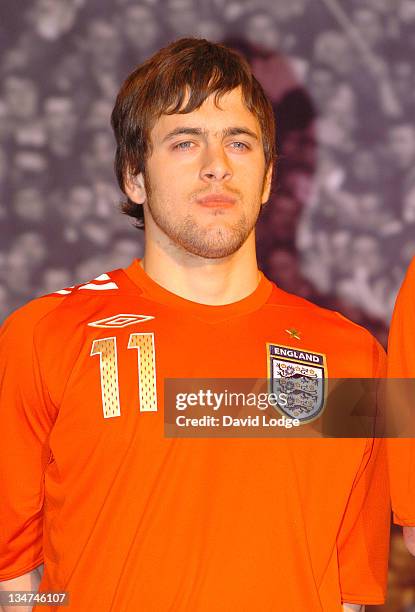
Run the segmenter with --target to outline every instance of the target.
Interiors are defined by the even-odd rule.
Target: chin
[[[180,245],[187,251],[202,258],[211,259],[216,259],[228,257],[238,251],[247,239],[247,235],[234,232],[212,231],[203,235],[187,236],[185,240],[180,240]]]

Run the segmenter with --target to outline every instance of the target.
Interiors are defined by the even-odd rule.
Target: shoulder
[[[77,313],[75,302],[80,306],[84,303],[89,302],[92,296],[101,297],[118,292],[119,288],[117,281],[121,270],[115,270],[103,274],[87,282],[61,289],[49,294],[35,298],[25,304],[14,311],[6,318],[1,327],[1,336],[19,336],[23,335],[27,338],[28,334],[33,335],[35,328],[43,321],[56,314],[58,318],[66,309],[66,305],[70,308],[75,319]]]
[[[413,291],[414,291],[415,287],[415,257],[414,257],[411,262],[407,270],[402,287],[402,290]]]
[[[395,333],[398,323],[402,320],[414,321],[415,305],[415,258],[413,258],[407,270],[403,281],[397,294],[392,320],[392,332]]]
[[[269,302],[271,305],[273,303],[279,306],[284,306],[297,312],[304,318],[310,321],[310,324],[321,325],[328,332],[346,332],[356,337],[360,337],[366,340],[374,340],[372,334],[365,328],[349,319],[337,311],[322,307],[306,299],[287,292],[282,290],[273,284],[273,290]]]
[[[376,370],[384,370],[385,352],[382,346],[367,329],[349,319],[340,313],[317,305],[301,297],[285,292],[274,285],[269,303],[287,307],[292,314],[296,313],[299,320],[303,321],[305,326],[314,331],[314,335],[324,339],[324,343],[333,350],[346,351],[349,356],[355,354],[362,358],[363,353],[367,355],[368,360]]]

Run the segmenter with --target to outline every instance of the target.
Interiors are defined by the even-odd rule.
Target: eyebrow
[[[168,133],[162,140],[162,143],[172,139],[178,135],[208,136],[208,131],[201,128],[178,127]],[[226,128],[220,132],[216,132],[221,134],[222,138],[225,138],[231,136],[246,135],[258,141],[259,139],[256,133],[250,129],[246,127],[242,126],[235,126],[233,127]]]

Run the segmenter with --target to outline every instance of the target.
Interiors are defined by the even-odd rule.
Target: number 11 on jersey
[[[100,355],[100,377],[103,412],[104,418],[121,416],[118,369],[117,342],[115,337],[93,340],[90,356]],[[138,383],[140,412],[157,412],[156,374],[155,367],[155,350],[153,333],[132,333],[129,337],[127,349],[137,349]]]

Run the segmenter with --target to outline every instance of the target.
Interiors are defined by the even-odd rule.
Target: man
[[[402,232],[406,224],[412,223],[414,219],[413,203],[415,195],[415,173],[414,169],[415,157],[415,128],[412,122],[407,122],[397,119],[391,123],[388,132],[388,137],[386,145],[387,149],[390,153],[390,161],[388,174],[385,178],[385,185],[386,195],[395,203],[395,214],[402,223]]]
[[[415,379],[415,360],[414,353],[415,331],[415,259],[413,259],[398,295],[391,323],[388,346],[388,376],[393,379],[391,389],[393,393],[391,397],[391,407],[395,413],[398,408],[404,411],[406,419],[409,415],[410,430],[406,435],[413,435],[413,429],[411,425],[414,421],[412,414],[413,409],[411,405],[406,403],[406,398],[410,395],[410,403],[413,399],[413,390],[412,381],[405,384],[401,379]],[[391,479],[390,477],[393,517],[396,524],[403,526],[403,535],[408,550],[415,556],[415,472],[414,468],[415,442],[413,438],[390,438],[388,445]],[[398,424],[398,435],[405,435],[402,423]],[[396,396],[399,392],[400,406],[396,402]]]
[[[279,290],[260,273],[256,264],[254,226],[270,192],[275,149],[272,107],[245,61],[233,51],[202,39],[181,39],[161,50],[130,74],[119,93],[111,119],[117,141],[116,174],[128,200],[123,209],[145,227],[145,256],[125,269],[105,273],[91,281],[33,301],[13,314],[4,325],[1,342],[2,393],[0,419],[3,438],[0,454],[2,480],[0,580],[5,588],[29,589],[34,570],[44,562],[40,592],[69,592],[69,611],[131,611],[308,610],[359,610],[384,600],[389,523],[388,499],[382,446],[372,439],[185,438],[164,436],[163,412],[169,408],[163,396],[163,379],[266,378],[268,366],[305,372],[312,377],[380,376],[385,365],[382,351],[369,333],[339,316]]]

